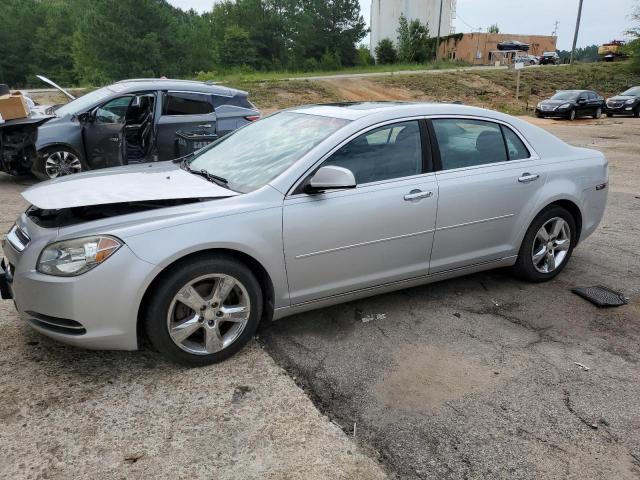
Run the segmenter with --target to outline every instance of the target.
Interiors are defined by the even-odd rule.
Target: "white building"
[[[397,32],[401,13],[409,20],[418,19],[424,24],[428,24],[430,36],[437,37],[441,3],[442,5],[442,14],[440,28],[440,35],[445,36],[454,32],[453,22],[455,18],[456,0],[372,0],[371,9],[371,50],[374,51],[379,42],[387,37],[397,44]]]

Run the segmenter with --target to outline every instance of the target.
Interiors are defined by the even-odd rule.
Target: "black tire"
[[[595,119],[600,119],[602,116],[602,109],[600,108],[598,108],[594,114],[593,117]]]
[[[535,218],[527,231],[522,243],[514,269],[515,274],[524,280],[537,283],[551,280],[561,273],[568,263],[576,244],[577,233],[576,221],[569,211],[562,207],[557,205],[551,205],[545,209]],[[555,218],[561,218],[567,222],[570,230],[570,245],[566,255],[561,265],[551,272],[547,273],[543,273],[535,268],[532,256],[536,235],[545,224]]]
[[[577,113],[575,109],[572,109],[567,116],[567,119],[570,121],[574,121],[577,117]]]
[[[606,115],[608,118],[612,118],[614,115],[611,113],[606,113]]]
[[[155,283],[155,290],[148,300],[144,320],[144,326],[147,337],[155,348],[163,355],[174,362],[190,367],[200,367],[220,362],[232,356],[245,346],[255,333],[262,315],[263,295],[260,285],[252,271],[244,264],[230,257],[222,255],[213,256],[198,256],[189,261],[177,265],[164,274],[160,281]],[[201,354],[189,353],[178,346],[172,339],[169,333],[168,316],[174,298],[183,286],[196,279],[209,274],[222,274],[231,276],[240,281],[246,289],[250,300],[250,315],[247,323],[239,336],[227,347],[215,353],[207,354]]]
[[[58,153],[62,155],[66,154],[71,155],[77,159],[81,168],[77,173],[88,170],[80,155],[69,147],[60,145],[47,148],[38,153],[38,154],[33,162],[31,170],[34,175],[40,180],[49,180],[56,177],[50,176],[47,172],[45,165],[49,157]]]
[[[640,118],[640,106],[639,106],[634,109],[633,114],[634,118]]]

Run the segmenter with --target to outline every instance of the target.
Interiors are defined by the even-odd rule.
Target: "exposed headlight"
[[[542,102],[540,102],[537,104],[537,108],[540,109],[541,109],[542,105]]]
[[[122,246],[122,242],[113,237],[105,236],[93,236],[57,242],[49,245],[41,252],[37,265],[37,271],[44,274],[67,277],[80,275],[92,269],[106,260]]]
[[[636,100],[634,99],[628,99],[625,103],[625,104],[629,105],[633,104]]]

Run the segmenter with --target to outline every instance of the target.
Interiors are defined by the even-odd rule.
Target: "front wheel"
[[[84,168],[82,162],[77,153],[68,147],[60,146],[44,150],[35,160],[32,169],[32,173],[38,178],[42,180],[47,180],[82,172]]]
[[[576,110],[574,109],[572,109],[568,116],[568,118],[570,121],[574,121],[576,118]]]
[[[635,108],[633,112],[633,116],[636,118],[640,118],[640,106],[639,106]]]
[[[519,252],[518,259],[514,268],[517,275],[526,280],[534,282],[542,282],[551,280],[555,277],[564,269],[570,258],[576,243],[577,235],[575,219],[567,210],[559,206],[551,206],[539,214],[530,226],[525,236]]]
[[[255,332],[262,314],[262,293],[259,282],[246,265],[226,256],[199,257],[193,261],[179,265],[170,270],[158,284],[149,300],[145,321],[146,333],[153,346],[165,356],[178,363],[192,367],[203,366],[219,362],[235,354],[251,339]]]

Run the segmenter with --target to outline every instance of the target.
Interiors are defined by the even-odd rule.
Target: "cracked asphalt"
[[[390,476],[406,479],[640,479],[640,202],[640,124],[637,120],[616,118],[597,121],[564,122],[532,120],[572,144],[600,149],[610,160],[611,179],[609,204],[605,219],[597,232],[577,249],[566,271],[550,284],[528,284],[514,279],[508,271],[493,271],[367,299],[285,319],[261,331],[261,341],[269,353],[304,387],[317,406],[338,424],[384,464]],[[628,306],[602,311],[569,291],[574,287],[601,284],[623,292],[631,299]]]

